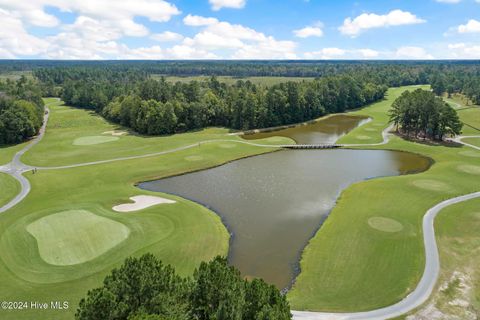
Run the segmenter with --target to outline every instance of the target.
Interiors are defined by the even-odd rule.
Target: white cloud
[[[194,15],[188,14],[183,20],[184,24],[188,26],[206,26],[216,24],[219,22],[216,18],[209,17],[205,17]]]
[[[0,9],[0,20],[2,23],[0,30],[0,58],[13,58],[20,55],[26,56],[43,54],[48,46],[48,42],[40,38],[30,35],[25,29],[21,20],[6,10]]]
[[[174,42],[183,40],[183,35],[173,32],[169,31],[165,31],[165,32],[154,34],[151,35],[151,39],[161,42]]]
[[[58,25],[60,21],[55,17],[45,12],[45,6],[55,7],[66,12],[74,12],[80,15],[100,20],[121,28],[127,28],[132,35],[140,35],[145,33],[146,28],[143,26],[134,22],[134,18],[138,16],[145,17],[152,21],[159,22],[169,21],[172,16],[180,14],[180,12],[175,5],[163,0],[84,0],[80,1],[62,0],[34,0],[22,1],[0,0],[0,7],[11,12],[20,18],[26,23],[39,26],[50,27]]]
[[[289,41],[279,41],[272,37],[248,27],[241,25],[218,20],[214,18],[188,15],[184,19],[185,24],[191,26],[203,26],[202,30],[192,37],[185,38],[182,45],[200,50],[234,50],[230,57],[236,59],[296,59],[295,51],[296,43]]]
[[[394,57],[400,59],[416,59],[425,60],[431,59],[435,58],[424,49],[424,48],[412,46],[405,46],[397,49],[395,53]]]
[[[480,59],[480,45],[468,45],[464,43],[457,43],[453,44],[449,44],[448,47],[450,56],[449,57],[457,59]]]
[[[273,37],[269,37],[264,40],[257,43],[244,45],[241,49],[237,50],[232,56],[233,59],[297,59],[297,56],[295,52],[296,43],[291,41],[276,41]]]
[[[380,53],[378,51],[371,49],[358,49],[357,52],[362,56],[360,57],[367,58],[376,58],[378,57]]]
[[[330,47],[332,48],[324,48],[318,51],[308,52],[305,53],[305,57],[309,59],[331,59],[340,58],[344,56],[347,52],[346,50],[338,48]]]
[[[317,37],[321,37],[323,36],[323,32],[321,26],[307,26],[303,28],[296,30],[293,31],[296,36],[300,38]]]
[[[456,28],[459,34],[460,33],[480,33],[480,21],[474,20],[475,19],[471,19],[464,25],[460,25]]]
[[[422,23],[426,22],[426,21],[409,12],[398,10],[392,10],[388,14],[380,15],[372,13],[364,13],[353,19],[349,17],[345,19],[343,25],[339,27],[340,33],[354,37],[361,33],[362,31],[374,28],[387,27]]]
[[[213,10],[216,11],[220,10],[222,8],[229,8],[240,9],[244,7],[246,3],[246,0],[208,0],[211,5]]]

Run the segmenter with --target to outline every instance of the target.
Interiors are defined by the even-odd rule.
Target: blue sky
[[[0,58],[98,59],[480,59],[480,0],[392,0],[388,1],[312,0],[136,0],[0,0],[0,18],[2,25],[0,32]]]

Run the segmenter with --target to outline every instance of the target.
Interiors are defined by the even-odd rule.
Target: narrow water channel
[[[288,287],[296,275],[301,252],[309,240],[316,232],[333,207],[340,192],[354,182],[376,177],[397,175],[426,170],[430,165],[429,159],[410,153],[376,150],[292,150],[276,152],[239,160],[214,168],[183,175],[140,184],[140,188],[179,195],[202,204],[219,214],[232,234],[229,259],[246,277],[261,277],[280,288]],[[311,128],[314,136],[318,133],[319,124],[317,123]],[[337,136],[342,134],[340,130],[333,130]],[[302,131],[302,136],[308,139],[306,133]],[[309,143],[320,143],[318,139]],[[345,122],[340,122],[338,126],[343,126]],[[330,119],[329,128],[333,124]]]

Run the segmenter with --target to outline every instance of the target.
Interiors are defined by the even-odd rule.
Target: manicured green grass
[[[9,202],[10,200],[14,198],[16,194],[20,191],[20,184],[12,177],[6,174],[2,173],[0,173],[0,206],[2,206]]]
[[[84,210],[69,210],[52,214],[41,218],[33,222],[26,227],[27,231],[34,237],[37,242],[41,258],[46,262],[50,264],[63,266],[79,264],[93,259],[113,248],[128,237],[130,230],[124,225],[116,221],[99,216],[91,212]]]
[[[441,211],[437,217],[435,223],[436,236],[440,254],[441,270],[437,285],[429,301],[424,305],[409,314],[413,315],[421,313],[425,315],[424,318],[434,318],[432,313],[436,311],[436,318],[440,318],[438,314],[442,313],[442,319],[472,319],[472,315],[480,309],[480,271],[478,267],[480,263],[480,235],[478,231],[480,227],[480,200],[477,199],[451,206]]]
[[[22,149],[27,143],[27,142],[15,145],[10,145],[6,146],[4,145],[0,145],[0,165],[3,165],[9,163],[12,159],[15,154],[16,153]]]
[[[79,300],[89,289],[99,286],[107,273],[129,256],[138,256],[147,252],[153,253],[166,263],[174,265],[181,275],[190,275],[199,262],[209,260],[216,255],[227,255],[229,234],[218,216],[209,210],[195,203],[176,197],[165,195],[160,196],[177,200],[176,204],[154,206],[140,211],[128,213],[118,213],[111,210],[114,205],[130,202],[129,198],[136,195],[159,195],[135,188],[135,182],[168,176],[222,164],[228,161],[273,150],[223,141],[200,145],[194,148],[164,155],[68,169],[52,170],[39,170],[36,175],[26,175],[32,185],[31,193],[19,204],[0,216],[0,277],[2,281],[0,288],[0,301],[70,301],[70,309],[62,311],[49,310],[41,312],[41,317],[47,319],[72,318]],[[87,111],[61,106],[52,106],[50,121],[45,139],[26,154],[29,163],[46,165],[83,162],[87,160],[112,158],[119,155],[131,155],[168,149],[213,137],[225,139],[240,139],[234,136],[226,136],[227,130],[214,128],[192,133],[167,137],[148,138],[134,135],[121,136],[119,140],[98,145],[76,146],[72,144],[76,137],[98,135],[115,127]],[[64,216],[60,218],[55,214],[70,210],[90,212],[103,221],[113,221],[127,227],[130,232],[127,239],[119,242],[118,235],[113,246],[105,252],[106,244],[92,250],[84,248],[103,232],[92,225],[91,215],[84,222],[85,215]],[[30,310],[21,311],[2,311],[1,319],[39,319],[39,310]],[[30,234],[28,228],[39,224],[48,225],[52,233],[40,232],[40,228]],[[53,250],[63,243],[72,251],[63,256],[68,250]],[[50,251],[45,247],[50,244],[54,246]],[[87,243],[80,244],[79,239]]]
[[[470,144],[480,147],[480,138],[465,138],[461,140],[463,141]]]
[[[425,90],[429,90],[429,86],[410,86],[408,87],[392,88],[388,90],[385,100],[373,104],[369,107],[350,112],[349,114],[355,115],[368,116],[374,120],[353,130],[347,135],[339,139],[338,143],[347,144],[367,144],[383,142],[382,131],[389,126],[389,118],[388,111],[390,108],[392,102],[402,94],[406,90],[414,90],[420,88]]]
[[[140,155],[159,152],[197,143],[201,141],[220,139],[225,140],[243,140],[237,136],[228,136],[229,130],[222,128],[212,128],[191,132],[166,136],[142,136],[132,133],[126,135],[114,136],[108,131],[119,130],[128,130],[115,124],[109,123],[100,116],[91,111],[59,105],[54,105],[49,107],[52,113],[45,136],[41,143],[35,146],[21,158],[25,163],[37,166],[56,166],[110,159],[121,157]],[[291,140],[285,138],[281,141],[266,140],[262,143],[280,144]]]
[[[459,195],[478,191],[478,177],[461,169],[465,166],[478,166],[477,153],[466,147],[450,147],[408,142],[395,136],[388,145],[371,148],[401,150],[422,154],[432,158],[434,162],[433,166],[426,172],[419,174],[370,180],[355,184],[344,190],[331,214],[319,231],[309,243],[302,256],[301,265],[302,271],[288,296],[293,308],[300,309],[330,311],[357,311],[373,309],[390,305],[404,298],[417,284],[423,271],[424,263],[423,240],[421,226],[422,218],[427,209],[441,201]],[[403,88],[389,90],[388,102],[380,102],[355,113],[373,117],[373,121],[368,124],[373,127],[378,123],[380,128],[385,128],[387,107]],[[368,224],[369,219],[378,216],[393,219],[402,224],[404,228],[400,232],[389,233],[374,229]],[[358,128],[342,139],[343,143],[369,143],[357,139],[358,132],[364,128]],[[380,141],[379,134],[367,131],[361,134],[372,135],[372,141]]]
[[[315,78],[307,77],[245,77],[219,76],[218,75],[217,80],[223,83],[230,85],[235,84],[238,80],[245,81],[249,81],[257,85],[264,86],[269,86],[290,81],[300,82],[301,81],[311,81]],[[166,80],[173,83],[179,82],[186,83],[194,80],[199,81],[206,81],[211,78],[208,76],[187,76],[183,77],[177,76],[165,76]],[[160,79],[162,75],[152,75],[152,78],[156,79]]]

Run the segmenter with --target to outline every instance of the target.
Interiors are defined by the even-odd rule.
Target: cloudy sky
[[[112,0],[0,0],[0,58],[95,59],[452,59],[480,59],[480,0],[375,0],[362,1],[340,0]]]

